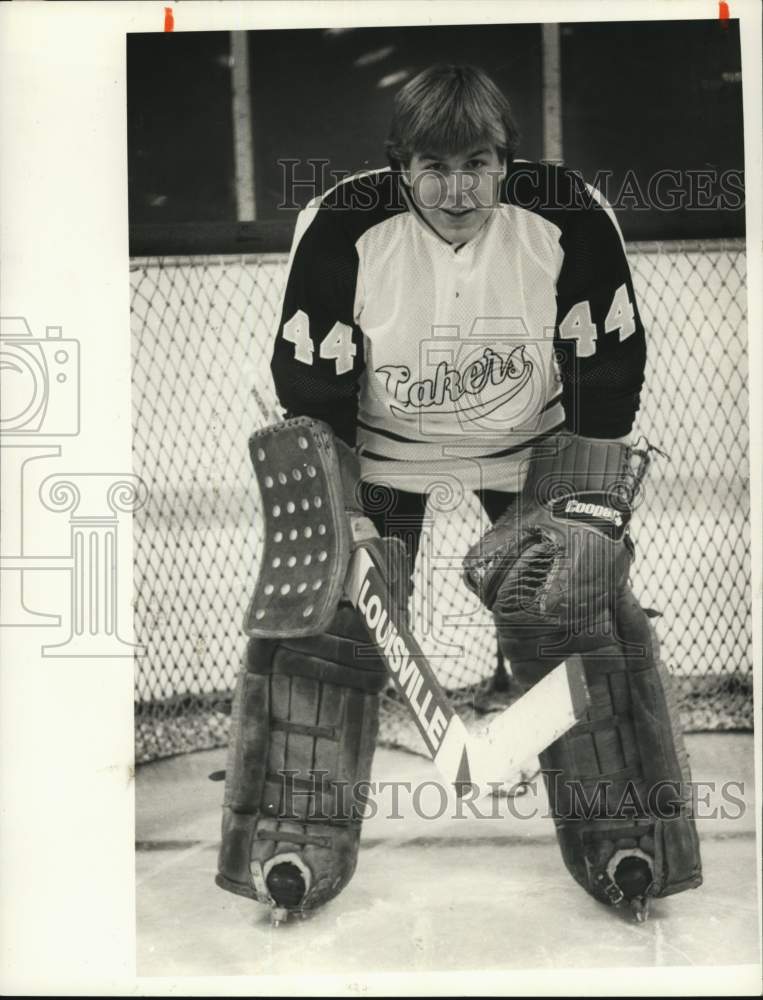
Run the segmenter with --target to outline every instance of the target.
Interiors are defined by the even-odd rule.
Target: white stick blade
[[[582,666],[577,659],[560,665],[548,674],[512,705],[495,718],[483,729],[472,734],[472,767],[480,782],[503,781],[518,770],[521,764],[534,757],[569,730],[584,715],[589,703],[588,693]]]

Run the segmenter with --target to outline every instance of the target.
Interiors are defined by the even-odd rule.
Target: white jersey
[[[364,477],[382,480],[399,489],[425,492],[454,477],[463,489],[487,488],[514,491],[520,489],[532,445],[564,425],[595,436],[617,437],[630,431],[643,375],[644,340],[619,230],[611,212],[603,208],[574,174],[546,165],[520,163],[510,166],[499,203],[476,236],[460,246],[451,245],[433,231],[415,209],[400,175],[387,170],[351,178],[302,212],[295,233],[282,317],[272,363],[278,396],[290,415],[308,414],[327,421],[342,438],[358,445]]]

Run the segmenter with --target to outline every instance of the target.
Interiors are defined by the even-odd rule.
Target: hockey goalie
[[[349,178],[312,202],[299,216],[271,367],[286,416],[318,420],[357,461],[356,474],[323,475],[322,491],[304,492],[301,473],[316,475],[316,464],[290,465],[293,483],[261,469],[263,491],[282,489],[267,516],[283,518],[283,556],[268,549],[257,588],[271,603],[250,609],[249,645],[234,701],[217,884],[286,912],[307,912],[335,897],[354,875],[360,839],[360,818],[331,792],[370,777],[381,692],[389,675],[362,616],[343,590],[350,534],[342,512],[372,521],[404,615],[428,494],[444,482],[475,493],[491,526],[464,559],[464,582],[493,615],[501,649],[516,683],[529,692],[563,662],[577,664],[587,683],[590,705],[581,720],[542,751],[540,758],[562,857],[572,877],[600,903],[646,915],[648,901],[701,884],[699,845],[690,805],[689,770],[671,690],[652,625],[628,584],[635,553],[628,526],[636,503],[648,503],[649,450],[630,443],[643,380],[647,347],[619,228],[605,201],[570,169],[516,159],[517,131],[506,99],[481,69],[438,65],[416,76],[397,94],[387,145],[390,167]],[[312,545],[321,526],[342,542],[329,552]],[[313,516],[334,489],[330,524]],[[300,584],[278,574],[297,563],[304,568]],[[319,788],[306,777],[321,773]]]

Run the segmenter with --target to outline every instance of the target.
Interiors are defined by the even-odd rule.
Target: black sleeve
[[[620,233],[612,215],[590,195],[579,178],[575,206],[560,214],[562,232],[560,244],[565,256],[557,282],[557,315],[555,345],[562,379],[567,428],[588,437],[611,438],[623,436],[631,430],[638,409],[646,358],[645,334],[635,299],[633,285]]]
[[[353,312],[358,271],[358,257],[354,245],[344,230],[338,213],[328,208],[308,209],[299,221],[285,293],[283,309],[275,341],[271,370],[278,398],[289,416],[308,416],[325,421],[341,439],[353,446],[355,442],[359,378],[364,366],[362,333],[354,322]]]

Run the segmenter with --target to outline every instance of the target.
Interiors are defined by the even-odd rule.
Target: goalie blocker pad
[[[264,544],[254,592],[246,614],[244,630],[249,636],[264,637],[317,635],[327,630],[341,598],[350,555],[351,541],[347,509],[360,509],[355,493],[360,471],[356,457],[348,447],[336,439],[327,424],[304,417],[297,417],[275,424],[251,435],[249,449],[260,492]]]
[[[630,512],[650,456],[615,442],[586,439],[563,433],[535,453],[520,506],[500,520],[465,558],[465,581],[494,613],[502,651],[511,664],[512,675],[527,688],[565,659],[578,661],[583,668],[592,704],[584,719],[539,755],[563,858],[574,878],[594,897],[609,904],[630,903],[638,915],[645,914],[647,897],[667,895],[702,884],[699,845],[691,809],[690,772],[668,673],[660,663],[658,642],[648,619],[628,587],[627,580],[633,549],[627,532]]]
[[[245,667],[239,678],[234,699],[228,757],[217,885],[288,912],[307,911],[332,899],[348,883],[356,867],[362,821],[354,795],[358,783],[369,780],[378,727],[379,693],[386,681],[386,668],[369,644],[369,636],[356,610],[342,601],[326,633],[308,638],[274,639],[250,638]]]

